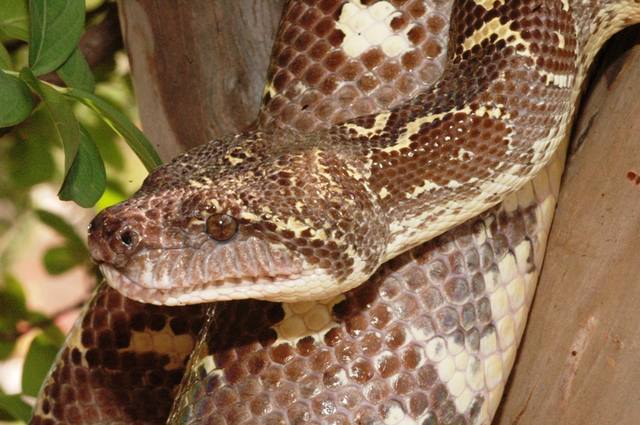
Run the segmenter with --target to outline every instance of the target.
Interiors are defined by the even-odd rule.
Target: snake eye
[[[207,218],[205,229],[206,233],[214,239],[221,242],[229,240],[230,238],[234,236],[238,229],[238,224],[235,218],[226,214],[213,214]]]

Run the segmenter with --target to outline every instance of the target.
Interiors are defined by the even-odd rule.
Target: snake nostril
[[[123,230],[117,233],[116,238],[119,243],[115,244],[114,248],[117,252],[121,253],[128,252],[135,250],[138,245],[140,239],[137,232],[129,228],[124,228]]]
[[[133,243],[133,236],[131,232],[132,231],[123,231],[125,232],[121,233],[120,238],[123,243],[128,246],[131,246]]]

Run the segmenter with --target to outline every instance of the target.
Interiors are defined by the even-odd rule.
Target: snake
[[[450,13],[448,48],[441,76],[436,81],[414,80],[399,96],[369,95],[372,73],[343,70],[342,86],[362,89],[346,101],[352,112],[322,107],[322,92],[340,91],[339,83],[321,76],[287,47],[276,46],[259,129],[216,140],[188,152],[152,173],[132,198],[99,214],[89,228],[89,246],[110,287],[100,286],[66,341],[37,401],[32,423],[164,423],[254,423],[366,423],[489,424],[499,403],[525,322],[556,198],[563,157],[562,149],[590,63],[603,43],[615,32],[640,20],[640,3],[633,1],[469,0],[455,2]],[[403,65],[410,72],[429,21],[423,1],[293,1],[286,8],[279,37],[304,52],[316,38],[328,45],[318,56],[328,68],[363,63],[384,81]],[[291,76],[306,70],[303,83],[284,88]],[[317,38],[305,37],[299,28],[311,27]]]

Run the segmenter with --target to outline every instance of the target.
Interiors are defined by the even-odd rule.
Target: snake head
[[[89,227],[89,245],[92,256],[99,265],[109,284],[130,298],[145,302],[174,305],[234,299],[253,298],[277,301],[321,299],[346,291],[364,281],[380,263],[388,227],[380,211],[377,195],[368,189],[357,162],[347,163],[331,150],[304,147],[284,137],[255,133],[243,138],[239,136],[212,142],[180,156],[170,163],[154,171],[131,199],[101,212]]]

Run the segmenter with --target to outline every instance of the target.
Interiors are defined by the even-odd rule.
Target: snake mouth
[[[159,288],[146,287],[135,281],[111,265],[101,264],[100,268],[107,281],[107,283],[126,297],[140,302],[161,305],[174,306],[251,298],[281,302],[301,299],[300,291],[309,295],[308,284],[320,277],[317,273],[304,273],[296,275],[250,276],[245,276],[190,285],[189,287]],[[317,298],[324,297],[324,292],[320,292]],[[328,278],[321,277],[325,282]]]
[[[332,281],[327,271],[308,265],[304,258],[285,248],[253,237],[232,243],[224,244],[210,242],[198,247],[175,248],[171,249],[147,248],[128,259],[125,265],[102,262],[100,268],[108,284],[127,297],[141,302],[166,305],[180,305],[249,298],[276,301],[323,296]]]

